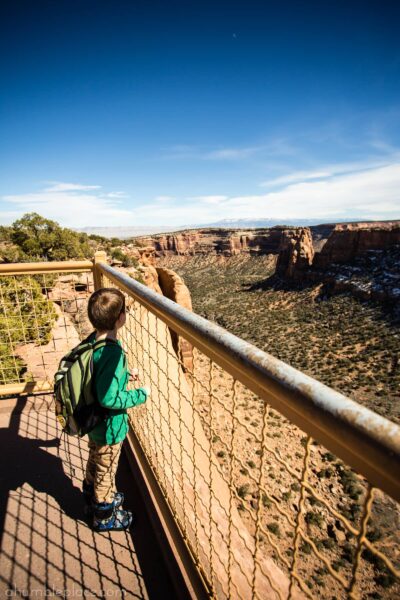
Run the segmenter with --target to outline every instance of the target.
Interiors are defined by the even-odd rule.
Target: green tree
[[[36,213],[27,213],[23,217],[12,224],[10,234],[10,241],[19,247],[22,252],[25,259],[43,260],[48,261],[56,260],[77,259],[91,256],[92,250],[86,234],[73,231],[67,228],[63,228],[56,222],[42,217]]]
[[[3,383],[8,383],[18,381],[26,370],[24,363],[18,358],[14,358],[16,345],[34,341],[38,344],[46,344],[50,339],[52,326],[56,317],[56,313],[52,303],[48,302],[42,293],[41,285],[32,277],[12,277],[8,276],[0,278],[1,289],[0,296],[0,362],[1,366],[0,375]]]
[[[122,266],[127,267],[136,266],[138,265],[138,261],[137,259],[126,254],[119,248],[113,248],[111,251],[111,257],[115,260],[121,261],[122,262]]]
[[[10,240],[11,228],[6,226],[1,226],[0,224],[0,242],[9,242]]]

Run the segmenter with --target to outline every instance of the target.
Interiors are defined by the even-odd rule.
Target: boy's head
[[[89,298],[88,307],[88,316],[91,323],[96,330],[102,332],[115,330],[114,329],[122,314],[125,314],[125,298],[122,292],[114,288],[101,288],[93,293]]]

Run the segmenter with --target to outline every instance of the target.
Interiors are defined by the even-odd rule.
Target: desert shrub
[[[237,488],[237,493],[240,498],[245,499],[246,496],[248,495],[250,487],[249,484],[243,484]]]
[[[121,261],[123,267],[133,267],[131,266],[137,267],[139,263],[137,259],[128,255],[121,250],[121,248],[113,248],[111,251],[111,258],[115,260]]]
[[[305,519],[306,523],[310,525],[314,525],[320,527],[324,524],[324,519],[322,515],[321,514],[314,511],[308,511],[305,516]]]
[[[309,543],[304,541],[301,545],[300,547],[300,551],[305,554],[310,555],[312,552],[312,547]]]
[[[271,508],[272,504],[271,500],[267,497],[267,495],[263,492],[261,496],[262,503],[265,508]]]
[[[279,537],[280,537],[280,528],[278,523],[276,522],[271,522],[266,525],[268,530],[275,535]]]

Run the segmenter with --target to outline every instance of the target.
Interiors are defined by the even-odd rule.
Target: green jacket
[[[128,420],[127,409],[144,403],[147,397],[147,392],[141,388],[130,390],[126,389],[129,378],[125,354],[119,341],[105,345],[95,350],[93,356],[93,374],[92,381],[99,405],[109,410],[109,415],[88,434],[91,440],[100,445],[113,445],[124,440],[128,431]]]

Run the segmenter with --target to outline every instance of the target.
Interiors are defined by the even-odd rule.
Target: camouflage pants
[[[98,445],[89,439],[88,443],[89,449],[89,455],[86,470],[86,483],[94,485],[94,498],[97,503],[103,502],[110,503],[113,501],[115,490],[115,477],[122,445],[122,442],[112,445]]]

